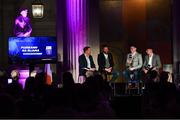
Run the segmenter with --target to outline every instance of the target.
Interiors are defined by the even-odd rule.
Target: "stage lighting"
[[[20,76],[20,74],[18,70],[12,70],[11,74],[11,78],[14,80],[18,80]]]
[[[32,14],[34,18],[43,18],[44,14],[44,7],[43,3],[39,0],[35,0],[32,4]]]
[[[36,77],[37,73],[37,71],[35,70],[30,73],[30,77]]]

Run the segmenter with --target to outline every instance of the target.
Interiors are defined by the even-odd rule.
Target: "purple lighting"
[[[22,8],[20,11],[20,15],[15,19],[14,34],[17,37],[30,37],[32,32],[32,28],[30,22],[30,20],[28,16],[28,9],[26,9]],[[28,69],[24,70],[20,70],[19,68],[18,72],[20,73],[19,83],[22,84],[23,88],[25,87],[25,82],[26,80],[29,76],[29,71]],[[13,47],[12,49],[14,49]]]
[[[83,49],[86,45],[87,37],[87,30],[86,26],[87,16],[86,11],[87,13],[86,2],[88,1],[84,0],[66,0],[67,18],[67,26],[68,46],[69,50],[67,55],[70,62],[70,66],[71,72],[72,72],[75,79],[75,80],[77,80],[79,75],[78,60],[79,55],[82,54],[83,50]]]
[[[30,36],[32,32],[32,28],[30,24],[30,20],[28,16],[27,16],[28,14],[28,10],[27,9],[23,9],[20,11],[20,15],[16,18],[15,22],[14,31],[15,36],[20,37],[29,37]]]
[[[29,77],[29,70],[19,70],[20,76],[19,82],[23,87],[24,90],[25,84],[26,79]]]

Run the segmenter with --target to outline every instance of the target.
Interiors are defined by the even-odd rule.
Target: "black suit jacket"
[[[85,68],[87,68],[87,63],[86,58],[84,54],[83,54],[79,56],[79,75],[84,75],[85,76],[87,70],[82,69]],[[95,68],[95,63],[94,65],[93,57],[91,55],[89,56],[91,67],[91,68]]]
[[[102,53],[101,52],[98,56],[98,60],[99,70],[101,72],[103,72],[105,68],[105,63],[106,63],[104,54]],[[113,68],[114,64],[113,57],[111,53],[108,53],[108,57],[110,66],[111,67]]]

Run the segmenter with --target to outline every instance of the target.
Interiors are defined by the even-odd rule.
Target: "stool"
[[[110,88],[111,86],[113,96],[117,95],[116,94],[116,90],[115,81],[112,81],[112,74],[107,74],[107,82],[109,82]]]
[[[131,73],[130,76],[131,79],[127,81],[126,88],[126,93],[131,94],[132,89],[133,90],[137,90],[137,94],[141,94],[142,93],[141,84],[142,86],[142,81],[138,79],[139,80],[135,80],[134,77],[134,73]]]

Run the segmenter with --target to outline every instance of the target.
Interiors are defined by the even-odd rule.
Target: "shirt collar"
[[[84,53],[85,57],[89,57],[88,58],[90,57],[88,55]]]
[[[103,52],[104,55],[109,55],[107,54]]]
[[[134,52],[133,54],[132,52],[132,56],[133,56],[138,52]]]
[[[150,56],[148,57],[153,57],[154,54],[153,54]]]

